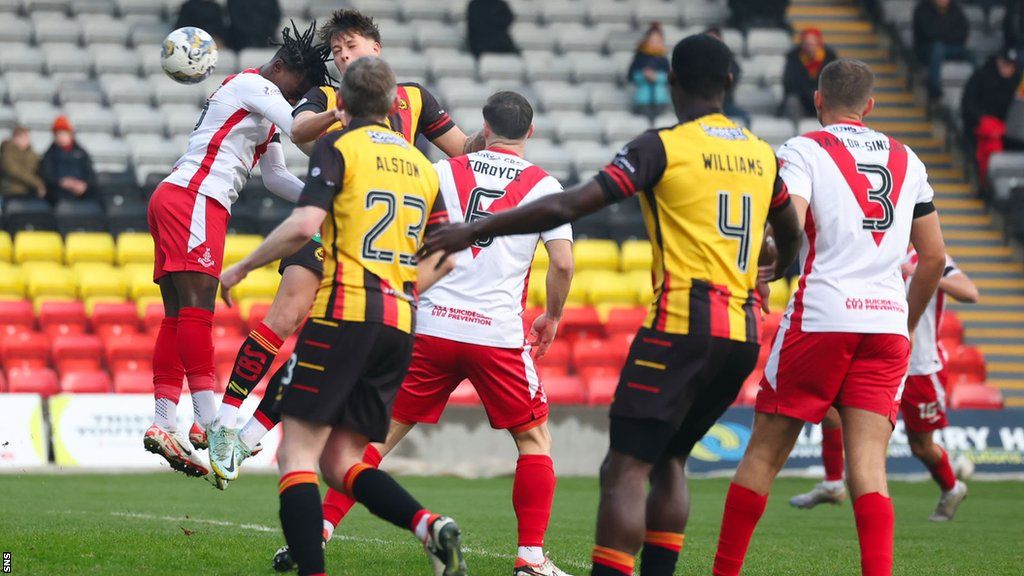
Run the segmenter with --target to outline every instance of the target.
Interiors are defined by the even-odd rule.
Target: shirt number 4
[[[718,229],[720,234],[727,239],[737,240],[739,244],[737,259],[737,265],[740,271],[744,273],[748,271],[750,257],[752,198],[750,194],[739,194],[741,205],[741,216],[739,224],[735,224],[730,221],[730,199],[732,194],[726,191],[718,191]]]

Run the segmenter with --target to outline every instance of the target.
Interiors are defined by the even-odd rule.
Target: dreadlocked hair
[[[304,33],[300,33],[293,19],[290,26],[282,29],[282,39],[275,57],[280,59],[290,70],[301,72],[308,81],[314,86],[330,85],[332,81],[325,63],[331,59],[330,47],[322,43],[314,43],[316,36],[316,22],[311,23]]]

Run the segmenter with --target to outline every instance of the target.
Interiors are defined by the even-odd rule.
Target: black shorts
[[[653,463],[664,457],[686,456],[737,397],[744,381],[755,367],[759,352],[759,345],[703,335],[678,335],[642,328],[633,342],[610,409],[611,422],[610,437],[611,448],[644,461]]]
[[[283,274],[285,269],[289,266],[296,265],[301,266],[310,270],[318,276],[323,276],[324,249],[320,241],[310,240],[300,249],[292,255],[282,259],[279,266],[279,274]]]
[[[311,318],[300,332],[295,351],[288,365],[292,370],[282,378],[281,398],[276,409],[282,414],[308,421],[344,427],[365,435],[373,442],[384,442],[388,431],[394,399],[405,377],[412,356],[413,335],[378,323],[354,322],[340,322]]]

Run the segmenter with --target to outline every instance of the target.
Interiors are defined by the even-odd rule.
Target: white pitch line
[[[110,512],[110,515],[125,518],[178,523],[183,522],[191,522],[266,533],[280,533],[280,528],[254,523],[239,523],[222,520],[175,516],[158,515],[142,513],[120,512]],[[392,546],[400,545],[400,543],[394,540],[334,534],[332,540],[346,541],[365,544]],[[479,548],[463,547],[464,552],[468,554],[507,560],[515,560],[516,556]],[[567,560],[563,560],[558,563],[580,569],[587,569],[591,565]]]

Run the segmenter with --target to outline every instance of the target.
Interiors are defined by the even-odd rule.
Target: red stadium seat
[[[8,371],[15,369],[35,369],[48,367],[50,359],[50,340],[46,335],[39,332],[20,332],[6,337],[3,341],[0,356],[2,356],[4,368]]]
[[[227,363],[233,363],[242,344],[245,340],[244,337],[236,335],[228,335],[218,337],[214,339],[214,360],[216,364]]]
[[[584,404],[586,401],[586,391],[582,379],[577,376],[565,376],[563,377],[554,377],[546,379],[544,383],[545,392],[549,403],[553,405],[571,405]]]
[[[648,313],[648,309],[644,307],[632,307],[630,308],[615,308],[609,311],[608,321],[605,324],[605,330],[609,335],[621,333],[636,333],[642,325]]]
[[[215,339],[222,336],[231,335],[241,336],[245,333],[244,324],[242,320],[237,306],[233,307],[228,307],[223,301],[217,301],[215,310],[213,332]]]
[[[561,367],[568,371],[570,363],[571,351],[571,347],[568,342],[562,339],[556,339],[549,347],[546,354],[541,358],[535,361],[536,365],[541,368],[554,367]]]
[[[128,371],[115,372],[113,384],[114,392],[119,393],[134,393],[153,394],[152,372],[148,371]]]
[[[569,366],[566,364],[557,364],[553,365],[537,365],[536,368],[539,377],[542,382],[546,381],[547,378],[557,378],[564,377],[569,375]]]
[[[48,301],[41,304],[39,315],[39,321],[42,331],[52,338],[59,335],[72,334],[82,334],[86,332],[87,322],[84,305],[79,301]]]
[[[154,337],[147,335],[124,335],[110,337],[106,342],[106,358],[109,369],[115,374],[126,371],[151,372],[152,368],[152,357],[154,346]]]
[[[0,393],[8,392],[7,387],[7,381],[6,377],[2,371],[0,371]]]
[[[100,370],[103,356],[103,344],[99,336],[88,334],[67,334],[54,337],[53,343],[53,358],[57,369],[62,375],[69,372],[91,372]]]
[[[951,310],[946,310],[942,315],[938,333],[938,337],[942,340],[951,339],[960,344],[963,340],[964,328],[961,321],[956,313]]]
[[[957,374],[972,374],[983,380],[987,377],[987,373],[984,358],[980,350],[972,346],[961,346],[956,349],[948,351],[949,358],[947,362],[946,369],[950,375]]]
[[[156,302],[152,302],[146,306],[142,321],[144,330],[155,335],[159,329],[164,316],[164,309],[163,304]]]
[[[596,370],[592,369],[584,373],[583,377],[587,388],[587,403],[592,406],[605,405],[610,404],[613,399],[619,380],[619,374],[612,372],[605,372],[600,369]]]
[[[525,309],[522,316],[525,329],[525,334],[529,336],[529,331],[537,317],[538,317],[546,311],[542,308],[538,307],[531,307]]]
[[[573,363],[577,370],[581,371],[585,368],[595,366],[608,367],[620,370],[623,366],[629,348],[624,346],[621,340],[614,342],[610,340],[603,340],[585,339],[577,341],[573,347]]]
[[[66,393],[109,393],[112,388],[112,384],[109,374],[105,371],[98,370],[96,371],[83,371],[67,372],[62,376],[60,386],[62,391]]]
[[[33,330],[35,325],[35,316],[31,301],[25,300],[13,300],[11,301],[0,301],[0,337],[6,334],[13,334],[21,332],[29,332]]]
[[[32,368],[21,368],[9,370],[7,374],[8,380],[8,393],[30,393],[48,396],[59,393],[60,389],[56,373],[48,367],[34,367]]]
[[[595,309],[591,307],[567,307],[563,313],[563,317],[560,323],[559,330],[562,337],[573,341],[588,337],[597,338],[604,337],[604,327]]]
[[[957,387],[970,386],[982,386],[986,384],[985,380],[974,373],[963,373],[965,372],[950,373],[947,368],[945,373],[944,382],[948,392]]]
[[[253,304],[250,308],[248,317],[246,321],[247,330],[253,330],[264,320],[271,306],[271,303],[262,302],[258,302]]]
[[[95,304],[91,318],[91,325],[94,332],[104,338],[109,335],[117,335],[138,332],[139,320],[137,306],[132,303],[100,303]]]
[[[1001,391],[993,387],[987,386],[961,386],[953,389],[950,395],[950,404],[953,409],[961,409],[1000,410],[1003,406],[1003,400]]]
[[[453,405],[470,406],[480,405],[481,402],[475,389],[468,380],[463,380],[449,397],[449,403]]]

